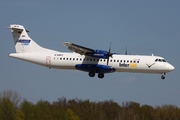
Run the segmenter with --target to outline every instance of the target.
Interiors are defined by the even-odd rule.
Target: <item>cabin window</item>
[[[113,61],[116,62],[116,60]]]
[[[71,58],[68,59],[71,60]]]
[[[65,60],[65,58],[62,59]]]
[[[112,62],[112,60],[109,61]]]
[[[129,63],[129,60],[127,60],[127,63]]]
[[[136,61],[133,62],[136,63]]]
[[[126,61],[127,60],[124,60],[124,64]]]
[[[68,60],[68,58],[65,59]]]
[[[136,62],[139,63],[139,61]]]
[[[76,61],[78,61],[78,58],[76,58]]]
[[[104,58],[104,63],[106,61]]]
[[[119,61],[122,62],[122,60]]]
[[[116,61],[119,62],[119,60]]]
[[[72,59],[75,60],[75,58]]]

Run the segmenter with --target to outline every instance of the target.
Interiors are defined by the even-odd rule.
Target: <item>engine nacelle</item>
[[[87,53],[86,55],[97,58],[103,58],[103,59],[107,58],[108,52],[103,50],[94,50],[94,53]]]
[[[88,72],[93,71],[97,73],[109,73],[117,71],[116,70],[116,69],[110,66],[105,65],[93,64],[76,64],[75,67],[77,70],[85,71]]]

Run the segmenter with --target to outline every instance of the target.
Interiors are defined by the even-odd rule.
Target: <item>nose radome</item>
[[[170,68],[168,69],[172,71],[176,68],[175,67],[171,65],[167,66]]]

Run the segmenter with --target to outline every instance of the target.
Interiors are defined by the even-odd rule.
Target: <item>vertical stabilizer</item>
[[[30,32],[26,30],[25,29],[22,25],[18,25],[14,24],[13,25],[9,25],[11,26],[7,28],[11,29],[12,35],[14,40],[16,53],[23,53],[34,52],[38,52],[43,50],[43,48],[36,43],[28,36],[27,32]]]

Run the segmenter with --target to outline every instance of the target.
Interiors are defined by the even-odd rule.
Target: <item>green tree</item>
[[[0,111],[1,114],[0,119],[5,120],[16,120],[16,113],[15,115],[16,110],[13,103],[7,98],[1,98],[0,101],[0,109],[1,113]]]
[[[122,105],[123,109],[122,114],[123,112],[122,117],[123,119],[127,119],[127,120],[131,119],[136,120],[140,119],[140,111],[141,113],[140,108],[140,104],[135,102],[131,102],[133,101],[129,102],[125,102],[124,104],[124,101]]]
[[[10,100],[16,108],[18,108],[21,101],[21,97],[19,93],[17,91],[9,90],[5,90],[4,92],[0,92],[0,98],[6,98]]]
[[[25,117],[24,113],[20,110],[16,110],[16,120],[24,120]]]
[[[67,113],[69,120],[80,120],[80,119],[72,110],[68,109],[67,108]]]
[[[67,103],[66,98],[62,97],[63,98],[59,98],[58,101],[53,102],[52,105],[49,106],[49,108],[51,112],[51,114],[53,118],[53,120],[68,120],[68,116],[66,111],[67,105]]]
[[[24,119],[27,120],[34,120],[35,118],[35,113],[34,115],[35,111],[34,113],[35,109],[35,105],[32,103],[26,100],[25,100],[21,103],[20,108],[20,109],[24,115]]]
[[[0,119],[7,120],[180,120],[180,110],[177,106],[171,105],[165,105],[153,107],[149,105],[144,105],[140,106],[140,104],[135,102],[123,102],[122,106],[121,106],[112,100],[107,100],[100,102],[91,102],[88,98],[88,100],[73,99],[67,100],[67,99],[63,97],[52,103],[50,103],[47,101],[40,100],[35,104],[26,100],[23,100],[20,105],[20,98],[19,94],[10,90],[11,91],[6,91],[2,93],[0,93]]]
[[[36,119],[41,120],[51,120],[52,119],[51,114],[49,110],[48,105],[50,105],[50,103],[49,102],[40,100],[40,102],[39,100],[35,106],[35,115]]]
[[[101,108],[101,113],[100,111],[101,117],[101,119],[103,114],[104,116],[103,120],[104,119],[111,120],[111,119],[116,120],[114,119],[119,119],[118,116],[118,114],[121,108],[120,107],[117,103],[112,100],[107,100],[103,102],[100,102]]]
[[[153,120],[154,112],[154,110],[152,106],[147,105],[143,105],[142,107],[141,105],[141,112],[140,119],[143,120]]]
[[[177,106],[171,105],[162,105],[160,108],[159,106],[155,108],[155,119],[158,120],[179,120],[180,118],[180,110]]]

